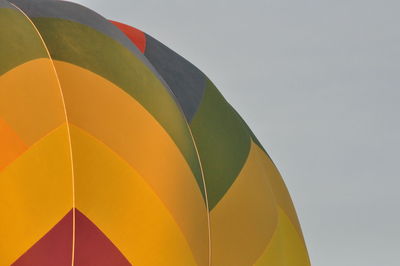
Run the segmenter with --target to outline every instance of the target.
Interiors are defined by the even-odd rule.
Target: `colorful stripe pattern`
[[[0,0],[0,265],[169,265],[178,266],[201,265],[232,266],[236,265],[301,266],[310,265],[299,223],[288,192],[276,168],[245,122],[226,101],[210,80],[192,64],[150,36],[125,24],[107,20],[89,9],[74,3],[49,0]]]

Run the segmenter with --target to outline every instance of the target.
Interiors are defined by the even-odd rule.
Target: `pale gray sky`
[[[192,62],[207,74],[248,123],[268,151],[280,170],[290,191],[299,215],[313,265],[318,266],[400,266],[400,175],[398,171],[400,143],[400,31],[400,2],[396,0],[249,0],[245,1],[231,0],[74,0],[109,18],[132,25],[150,34]]]

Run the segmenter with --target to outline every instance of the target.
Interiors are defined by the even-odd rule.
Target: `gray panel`
[[[145,55],[150,62],[162,77],[175,95],[188,121],[190,122],[195,114],[200,103],[203,95],[206,83],[206,77],[199,69],[182,57],[155,39],[148,35],[146,35],[146,46]]]
[[[12,9],[14,8],[8,1],[4,0],[0,0],[0,8],[12,8]]]

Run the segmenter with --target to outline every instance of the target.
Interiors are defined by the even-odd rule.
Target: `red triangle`
[[[74,266],[124,266],[131,265],[129,262],[115,246],[86,216],[75,208],[75,243]],[[31,266],[35,265],[46,266],[71,266],[72,258],[72,226],[73,216],[71,211],[59,222],[44,236],[37,242],[12,265],[18,266]]]
[[[76,233],[75,256],[75,266],[109,266],[111,265],[116,266],[122,266],[131,265],[127,259],[122,254],[108,238],[83,214],[80,211],[76,210],[75,218],[76,224]]]
[[[34,265],[47,266],[70,266],[72,259],[72,209],[68,214],[63,217],[50,231],[37,242],[15,262],[11,265],[22,266],[30,266]]]

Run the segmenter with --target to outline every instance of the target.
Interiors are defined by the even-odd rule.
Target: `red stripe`
[[[146,39],[145,34],[141,31],[135,28],[125,24],[118,22],[109,20],[112,23],[116,26],[133,42],[142,53],[146,52],[145,51],[146,45]]]

